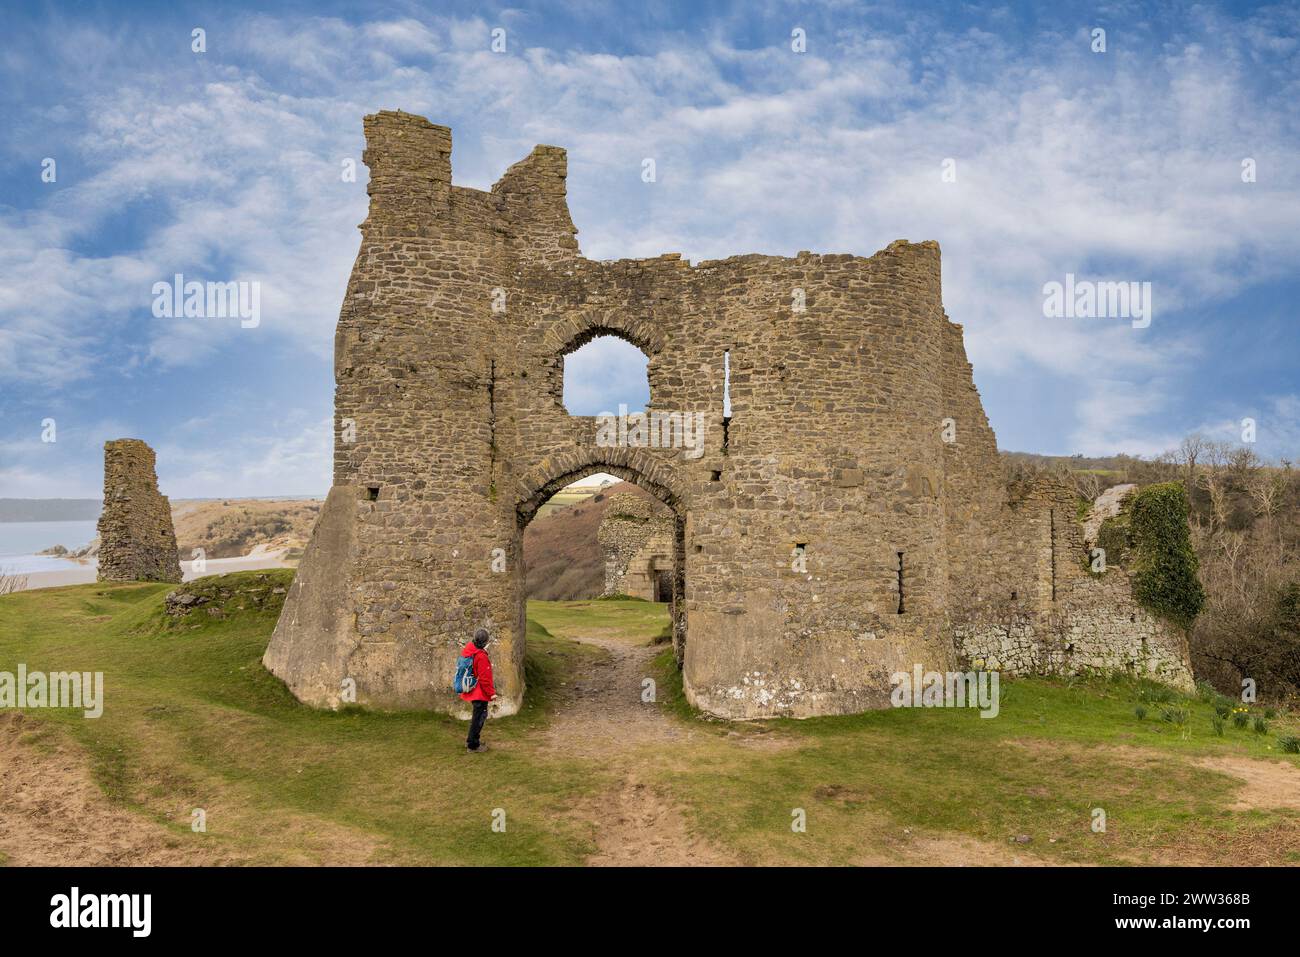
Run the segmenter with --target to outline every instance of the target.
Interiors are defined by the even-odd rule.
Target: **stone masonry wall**
[[[590,261],[581,255],[566,200],[566,154],[540,145],[485,192],[452,185],[450,130],[409,114],[383,111],[365,119],[371,206],[336,330],[334,482],[264,661],[304,702],[337,708],[343,683],[355,682],[358,702],[372,707],[464,710],[448,683],[457,651],[477,626],[488,627],[500,694],[493,713],[517,711],[524,693],[524,597],[521,531],[545,499],[565,485],[596,472],[612,473],[652,493],[673,515],[674,640],[687,697],[697,707],[730,719],[845,713],[889,705],[890,677],[900,670],[950,670],[958,662],[958,639],[999,626],[1001,596],[1012,595],[1037,634],[1059,618],[1140,651],[1145,626],[1125,629],[1108,590],[1066,580],[1065,538],[1048,541],[1074,514],[1052,500],[1015,501],[1007,488],[957,325],[943,311],[939,246],[899,240],[873,255],[744,255],[692,265],[674,253],[640,260]],[[564,357],[600,334],[619,336],[646,352],[652,411],[701,414],[705,425],[702,451],[599,443],[594,419],[570,415],[562,404]],[[730,417],[724,418],[724,367],[730,365]]]
[[[159,493],[155,467],[155,452],[144,442],[137,439],[119,439],[105,443],[104,502],[98,525],[100,543],[97,578],[101,581],[182,581],[178,552],[168,499]]]
[[[605,578],[604,595],[627,595],[655,601],[654,575],[656,559],[671,561],[674,555],[674,531],[672,518],[659,513],[653,501],[632,493],[625,492],[612,495],[598,530],[598,539],[605,557]]]

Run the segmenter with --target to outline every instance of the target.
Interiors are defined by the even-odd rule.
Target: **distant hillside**
[[[172,500],[171,511],[181,561],[191,560],[195,548],[202,548],[207,559],[243,557],[255,548],[274,549],[288,548],[292,557],[306,546],[319,514],[323,501],[311,499],[274,500],[262,499]],[[91,501],[93,507],[82,519],[97,519],[101,502],[90,500],[5,500],[28,504]],[[97,555],[99,542],[98,537],[86,548],[69,557],[88,558]],[[69,542],[47,541],[43,547],[77,545]],[[41,521],[66,520],[61,518],[45,518]],[[71,513],[66,510],[53,514],[65,515]]]
[[[0,498],[0,523],[17,522],[45,522],[94,520],[98,518],[102,504],[99,499],[34,499]]]
[[[598,597],[604,589],[604,563],[597,533],[612,494],[629,491],[656,501],[650,494],[630,483],[620,482],[582,499],[577,504],[563,505],[534,519],[524,531],[524,556],[527,568],[526,590],[529,598],[545,600],[574,600]]]
[[[207,558],[222,558],[243,556],[259,545],[274,549],[285,547],[299,552],[308,542],[323,503],[318,500],[227,499],[223,500],[187,500],[172,503],[172,514],[181,560],[190,560],[194,548],[203,548]]]

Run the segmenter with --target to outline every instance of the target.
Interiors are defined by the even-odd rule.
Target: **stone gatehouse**
[[[897,241],[873,255],[744,255],[692,265],[675,253],[641,260],[591,261],[581,255],[566,201],[566,153],[539,145],[486,192],[452,185],[450,130],[408,113],[382,112],[365,118],[370,207],[337,328],[334,482],[264,661],[303,702],[334,708],[350,698],[371,707],[461,710],[448,685],[458,650],[477,625],[490,627],[502,715],[517,711],[524,694],[525,612],[522,530],[551,493],[594,472],[612,473],[652,493],[673,515],[674,643],[690,702],[729,719],[845,713],[888,705],[891,675],[917,665],[944,672],[974,658],[1008,670],[1131,668],[1184,686],[1191,680],[1185,637],[1136,608],[1118,569],[1097,580],[1086,571],[1074,497],[1061,486],[1009,491],[966,357],[961,329],[943,312],[938,244]],[[596,419],[569,415],[562,402],[564,357],[599,335],[625,338],[647,354],[651,411],[703,415],[702,450],[605,437]]]

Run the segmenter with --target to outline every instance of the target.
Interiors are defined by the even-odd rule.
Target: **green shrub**
[[[1267,721],[1261,716],[1256,716],[1254,720],[1254,731],[1259,734],[1266,734],[1269,726]]]
[[[1243,729],[1248,726],[1250,715],[1244,711],[1233,711],[1232,718],[1234,726],[1239,729]]]
[[[1215,701],[1214,706],[1215,713],[1218,718],[1226,720],[1232,712],[1233,705],[1230,699],[1225,698]]]
[[[1223,736],[1226,724],[1223,718],[1217,716],[1211,719],[1214,733],[1218,736]]]
[[[1132,589],[1135,600],[1153,614],[1167,619],[1184,628],[1189,628],[1204,604],[1204,592],[1197,576],[1198,560],[1190,542],[1188,527],[1188,504],[1185,490],[1179,481],[1146,486],[1131,498],[1130,515]]]
[[[1147,714],[1147,708],[1140,704],[1135,707],[1135,716],[1140,720],[1144,720]]]
[[[1282,751],[1294,754],[1300,754],[1300,737],[1294,736],[1283,736],[1279,738],[1279,745]]]
[[[1150,703],[1160,704],[1173,701],[1175,696],[1173,690],[1165,685],[1157,685],[1153,684],[1141,689],[1138,696],[1140,700]]]
[[[1162,710],[1161,716],[1164,721],[1181,726],[1185,724],[1188,716],[1186,709],[1170,707]]]

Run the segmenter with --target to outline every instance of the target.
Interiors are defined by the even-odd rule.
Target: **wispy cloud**
[[[15,121],[3,157],[31,183],[0,216],[0,382],[8,437],[26,436],[39,409],[69,402],[75,390],[93,407],[148,380],[220,395],[235,387],[259,391],[268,407],[318,422],[330,409],[332,332],[366,208],[360,117],[378,108],[402,108],[454,126],[456,181],[484,188],[539,141],[569,148],[571,205],[586,255],[601,259],[679,251],[696,261],[746,252],[873,252],[896,238],[937,239],[944,249],[944,298],[951,317],[964,325],[977,379],[995,406],[1002,388],[1072,395],[1052,430],[1067,451],[1154,451],[1208,418],[1211,401],[1191,384],[1216,355],[1215,329],[1197,320],[1200,311],[1271,283],[1294,281],[1300,254],[1300,123],[1292,106],[1300,90],[1300,12],[1280,6],[1240,15],[1201,5],[1179,19],[1121,7],[1108,14],[1109,52],[1089,51],[1089,16],[1023,24],[1010,12],[872,12],[831,4],[798,21],[809,33],[808,53],[792,53],[784,14],[740,5],[689,20],[643,18],[619,36],[610,8],[575,6],[547,18],[521,7],[498,17],[377,12],[367,19],[216,13],[202,18],[209,52],[189,53],[189,26],[174,18],[148,24],[70,23],[55,14],[30,22],[0,60]],[[203,407],[196,401],[156,410],[138,426],[168,455],[181,494],[322,489],[329,431],[287,438],[254,415],[217,445],[183,423]],[[1050,320],[1041,315],[1042,285],[1065,274],[1153,282],[1157,315],[1144,331],[1115,320]],[[181,271],[191,278],[259,280],[263,290],[261,327],[152,317],[150,286]],[[1028,402],[995,426],[1003,437],[1040,433],[1042,403]],[[291,381],[245,381],[252,354],[300,371]],[[19,450],[0,478],[46,475],[41,457]],[[39,158],[53,153],[61,164],[58,184],[39,183]],[[97,484],[91,441],[80,460],[88,494]],[[49,63],[66,65],[44,91],[30,76]],[[619,398],[597,382],[583,401],[612,406]],[[507,53],[489,51],[492,27],[508,29]],[[1259,384],[1273,396],[1296,393],[1295,380]],[[658,182],[640,182],[643,158],[656,159]],[[1241,160],[1257,161],[1258,182],[1241,182]],[[341,179],[343,160],[358,162],[358,183]],[[310,435],[323,442],[318,456],[301,445]],[[947,159],[955,162],[956,182],[941,177]]]

